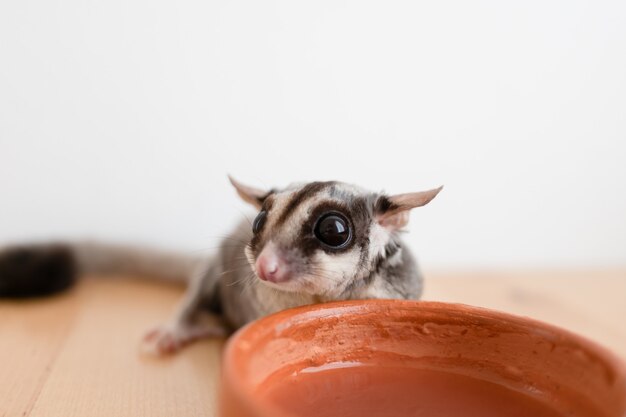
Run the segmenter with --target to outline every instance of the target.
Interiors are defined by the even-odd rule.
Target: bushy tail
[[[185,256],[151,249],[88,242],[73,244],[46,244],[11,246],[0,251],[0,297],[29,297],[49,295],[63,290],[71,286],[79,276],[87,274],[102,275],[118,275],[147,277],[165,281],[185,282],[202,261],[201,257]]]

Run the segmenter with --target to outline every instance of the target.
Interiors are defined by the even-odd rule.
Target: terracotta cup
[[[322,367],[328,364],[366,362],[375,366],[399,365],[406,367],[436,369],[490,381],[521,393],[526,393],[560,411],[557,415],[583,417],[626,417],[626,369],[622,361],[605,349],[572,333],[544,323],[495,311],[455,304],[390,300],[365,300],[313,305],[284,311],[261,319],[243,328],[230,339],[223,358],[220,409],[220,417],[296,417],[268,400],[262,393],[281,380],[276,375],[288,376],[308,368]],[[450,401],[454,401],[454,393],[450,392]],[[429,389],[424,385],[415,389]]]

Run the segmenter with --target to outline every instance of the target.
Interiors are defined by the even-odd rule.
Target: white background
[[[423,264],[434,267],[547,266],[611,266],[626,265],[626,3],[620,1],[314,1],[106,0],[5,0],[0,2],[0,241],[91,236],[112,240],[133,241],[196,252],[208,251],[246,209],[226,182],[226,172],[257,186],[283,185],[296,180],[338,179],[389,192],[408,192],[445,184],[446,188],[430,205],[413,212],[410,239]]]

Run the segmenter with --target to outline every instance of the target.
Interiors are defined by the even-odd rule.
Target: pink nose
[[[267,244],[258,257],[255,264],[258,277],[262,280],[277,283],[287,281],[289,278],[289,273],[287,265],[281,258],[272,244]]]

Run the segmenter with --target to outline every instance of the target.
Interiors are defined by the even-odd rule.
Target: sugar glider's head
[[[350,285],[369,276],[383,257],[390,256],[389,245],[395,245],[394,234],[408,223],[408,213],[413,208],[425,205],[437,195],[441,188],[420,192],[389,196],[382,194],[370,192],[355,186],[335,181],[294,184],[280,190],[262,190],[242,184],[230,178],[233,185],[242,199],[255,207],[259,211],[252,225],[253,236],[245,250],[246,256],[258,278],[265,284],[279,290],[325,296],[338,296]]]

